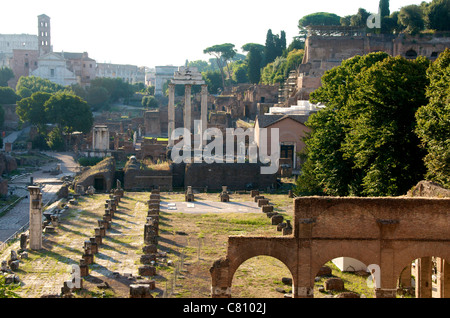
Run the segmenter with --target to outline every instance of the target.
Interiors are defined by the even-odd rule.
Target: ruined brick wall
[[[124,182],[123,186],[124,190],[130,191],[143,190],[150,190],[154,188],[158,188],[162,191],[172,191],[172,170],[154,170],[142,169],[140,164],[136,159],[131,158],[127,163],[124,169]]]
[[[321,267],[327,262],[338,257],[349,257],[357,259],[368,266],[379,265],[377,297],[385,294],[392,298],[395,293],[398,280],[404,268],[410,266],[414,259],[433,256],[448,260],[450,256],[450,198],[420,198],[398,197],[368,198],[336,197],[302,197],[294,199],[294,231],[291,237],[250,237],[234,236],[229,238],[227,255],[214,263],[211,269],[213,297],[231,297],[230,287],[235,271],[245,260],[258,255],[269,255],[282,261],[289,269],[293,277],[293,297],[313,297],[314,280]]]
[[[243,163],[235,163],[231,164],[223,163],[214,163],[210,164],[204,163],[195,163],[186,165],[184,180],[185,186],[189,186],[202,188],[206,187],[210,190],[221,190],[222,186],[226,186],[231,190],[243,190],[248,188],[253,189],[265,189],[276,185],[276,175],[262,175],[260,172],[261,164]]]
[[[108,157],[99,162],[96,166],[91,167],[82,173],[75,181],[75,187],[79,185],[83,186],[85,190],[90,186],[95,186],[96,184],[95,179],[102,179],[104,183],[103,184],[102,191],[109,192],[113,188],[115,180],[114,181],[115,171],[115,161],[114,157]]]
[[[299,99],[308,99],[311,92],[321,86],[320,77],[328,70],[341,64],[343,60],[351,58],[357,55],[365,55],[370,53],[379,51],[384,52],[392,56],[401,56],[409,58],[416,58],[408,54],[416,54],[416,56],[424,56],[432,60],[436,59],[439,53],[443,52],[446,47],[450,47],[450,37],[446,37],[441,34],[409,36],[404,34],[399,35],[337,36],[312,36],[308,37],[305,43],[305,54],[302,63],[298,69],[299,76],[297,80],[296,97]]]

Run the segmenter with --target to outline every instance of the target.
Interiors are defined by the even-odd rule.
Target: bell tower
[[[51,40],[50,29],[50,17],[44,14],[38,16],[38,38],[39,54],[42,55],[52,52]]]

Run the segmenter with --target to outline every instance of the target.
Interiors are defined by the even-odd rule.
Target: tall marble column
[[[169,94],[168,115],[168,136],[169,140],[168,142],[168,146],[171,147],[174,145],[174,141],[171,139],[171,135],[175,128],[175,108],[174,103],[175,95],[174,97],[175,91],[175,85],[170,83],[169,86]]]
[[[42,248],[42,195],[40,191],[40,187],[36,186],[29,186],[28,189],[30,194],[29,196],[30,200],[29,215],[29,237],[30,249],[34,250],[38,250]]]
[[[207,93],[208,95],[207,89],[207,85],[202,85],[201,92],[201,134],[202,138],[201,138],[203,147],[206,143],[206,140],[203,139],[203,134],[207,128],[207,110],[208,112],[207,103]]]
[[[192,85],[190,84],[186,84],[185,87],[185,104],[184,123],[184,128],[188,129],[189,132],[191,132],[191,118],[192,114],[191,103],[191,89]]]

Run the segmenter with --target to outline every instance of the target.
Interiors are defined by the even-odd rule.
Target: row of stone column
[[[173,146],[173,141],[170,136],[175,129],[175,84],[169,83],[168,121],[168,132],[169,142],[168,146],[171,147]],[[185,95],[184,118],[184,128],[191,132],[192,113],[191,100],[191,92],[192,84],[185,84]],[[206,84],[201,85],[201,126],[199,130],[202,136],[207,127],[207,97],[208,93]],[[202,137],[202,146],[205,142]]]
[[[89,265],[94,264],[94,255],[97,254],[105,236],[106,236],[107,230],[111,228],[112,219],[113,219],[120,201],[124,193],[122,189],[116,189],[113,193],[109,195],[109,199],[105,202],[104,206],[105,210],[101,220],[97,220],[99,226],[94,228],[94,236],[89,238],[89,240],[84,241],[82,258],[79,261],[79,272],[69,281],[65,281],[61,290],[62,297],[69,296],[72,291],[75,290],[81,289],[83,280],[81,278],[89,275]]]
[[[153,189],[147,202],[148,208],[146,220],[144,227],[144,239],[143,254],[140,259],[142,265],[138,269],[140,276],[150,277],[156,275],[156,269],[155,265],[158,252],[157,249],[159,233],[159,223],[160,201],[160,189]],[[134,284],[130,286],[130,298],[153,298],[151,291],[155,289],[155,281],[152,280],[145,284]]]
[[[274,210],[274,206],[271,204],[269,199],[260,194],[259,190],[251,190],[251,196],[261,209],[263,213],[265,213],[267,217],[271,219],[272,225],[277,225],[277,231],[281,231],[283,235],[288,235],[292,234],[292,226],[289,220],[284,220],[283,216]]]

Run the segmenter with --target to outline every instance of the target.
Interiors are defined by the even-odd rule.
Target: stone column
[[[29,229],[29,237],[30,249],[34,250],[38,250],[42,248],[42,195],[38,186],[29,186],[28,189],[30,194]]]
[[[185,104],[184,121],[184,125],[186,129],[188,129],[189,132],[191,132],[191,117],[192,113],[191,106],[191,89],[192,85],[190,84],[186,84],[185,87]]]
[[[438,293],[437,297],[440,298],[450,298],[450,264],[449,262],[442,258],[437,258],[437,293]],[[449,271],[449,273],[446,273],[446,271]]]
[[[399,283],[403,288],[407,288],[411,287],[411,265],[409,265],[403,270],[401,274]]]
[[[432,264],[431,257],[424,257],[417,260],[416,263],[417,272],[416,279],[415,294],[416,298],[432,298]]]
[[[175,96],[174,98],[175,90],[175,85],[170,83],[169,84],[169,94],[168,115],[168,136],[169,140],[168,145],[169,147],[173,147],[175,141],[171,140],[171,135],[175,128],[175,111],[174,102]]]
[[[202,85],[201,94],[201,137],[202,135],[201,142],[202,146],[206,146],[206,140],[203,139],[203,134],[207,128],[207,118],[208,120],[207,114],[208,110],[207,105],[208,92],[207,91],[207,85]]]

